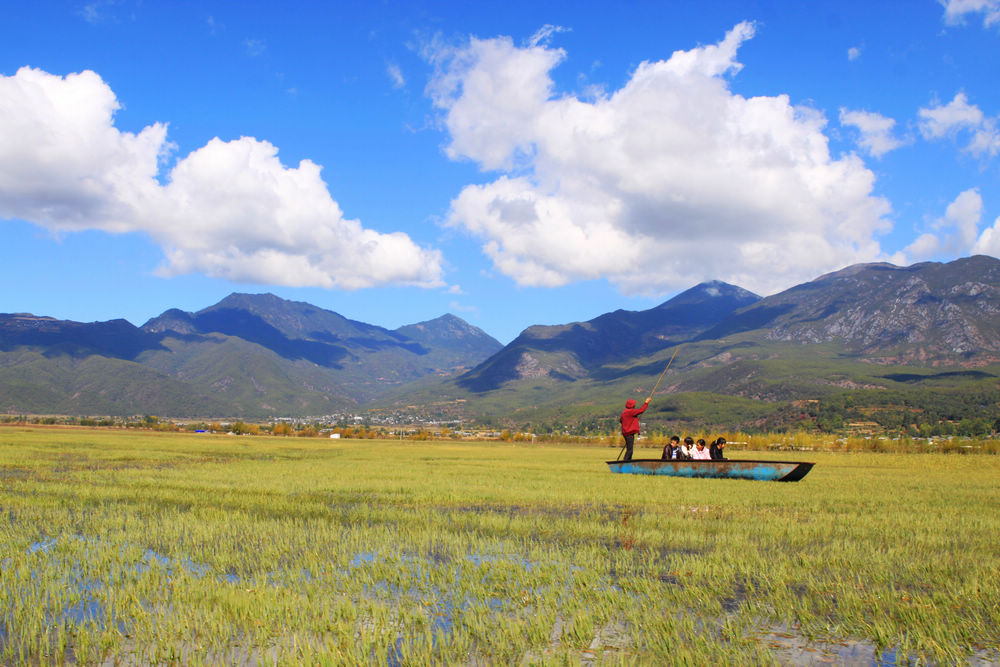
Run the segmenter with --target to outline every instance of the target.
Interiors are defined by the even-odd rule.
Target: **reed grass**
[[[773,458],[817,461],[810,475],[796,484],[611,475],[604,464],[618,449],[493,443],[324,440],[0,427],[0,567],[0,664],[124,663],[343,664],[662,662],[677,664],[770,664],[780,657],[760,635],[781,628],[805,642],[862,641],[908,659],[951,664],[979,654],[1000,658],[1000,559],[995,544],[1000,531],[1000,461],[997,457],[836,452],[782,452]]]

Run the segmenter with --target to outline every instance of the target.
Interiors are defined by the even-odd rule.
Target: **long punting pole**
[[[680,346],[675,348],[675,349],[667,365],[659,377],[653,389],[650,393],[647,401],[650,401],[665,374],[670,367],[678,351]],[[619,461],[626,447],[623,445],[619,452],[618,457],[615,459]]]
[[[653,389],[649,395],[649,401],[652,398],[662,379],[667,371],[670,367],[678,351],[680,346],[678,346],[675,350],[668,363],[664,370],[659,377]]]

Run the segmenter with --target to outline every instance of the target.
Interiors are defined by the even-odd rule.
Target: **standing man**
[[[633,399],[628,399],[625,408],[621,414],[619,419],[621,426],[621,430],[624,437],[626,450],[624,460],[628,461],[632,459],[633,448],[636,435],[640,433],[640,424],[639,415],[645,411],[650,401],[651,397],[646,399],[641,408],[635,408],[637,402]]]

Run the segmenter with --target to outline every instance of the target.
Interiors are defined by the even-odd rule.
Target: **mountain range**
[[[87,324],[25,314],[0,315],[0,411],[76,414],[156,414],[170,416],[236,416],[252,418],[285,415],[321,415],[356,409],[394,387],[432,377],[455,375],[500,350],[500,343],[477,328],[452,315],[391,330],[353,320],[306,303],[288,301],[272,295],[233,294],[214,305],[194,313],[171,309],[138,328],[123,320]]]
[[[466,373],[435,386],[433,395],[406,396],[411,403],[454,398],[482,414],[507,415],[506,423],[525,428],[543,421],[553,427],[589,419],[589,414],[614,415],[626,398],[644,399],[670,364],[649,411],[650,420],[728,427],[761,423],[782,404],[850,391],[912,390],[997,387],[1000,361],[1000,260],[979,255],[946,263],[927,262],[903,268],[887,264],[858,264],[764,298],[720,281],[700,284],[653,309],[637,312],[619,310],[588,321],[556,326],[531,326],[505,348]]]
[[[907,267],[860,263],[764,298],[723,282],[702,283],[644,312],[617,310],[587,321],[555,326],[530,326],[506,346],[452,314],[389,331],[305,303],[288,301],[272,295],[233,294],[214,305],[193,313],[171,309],[138,328],[123,320],[83,324],[26,314],[0,315],[0,412],[266,417],[316,415],[378,407],[461,405],[462,416],[492,417],[504,423],[532,425],[544,419],[554,424],[612,411],[627,397],[643,397],[671,361],[651,410],[665,420],[685,419],[713,423],[761,418],[786,402],[844,391],[996,383],[1000,358],[1000,260],[978,255],[946,263],[923,263]]]

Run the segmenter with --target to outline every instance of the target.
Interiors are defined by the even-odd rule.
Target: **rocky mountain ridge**
[[[704,334],[703,338],[721,338],[753,329],[766,330],[765,340],[816,344],[841,341],[852,354],[875,363],[910,363],[986,365],[1000,360],[1000,261],[986,256],[973,256],[945,264],[928,262],[905,267],[882,264],[857,265],[818,278],[739,310]]]

